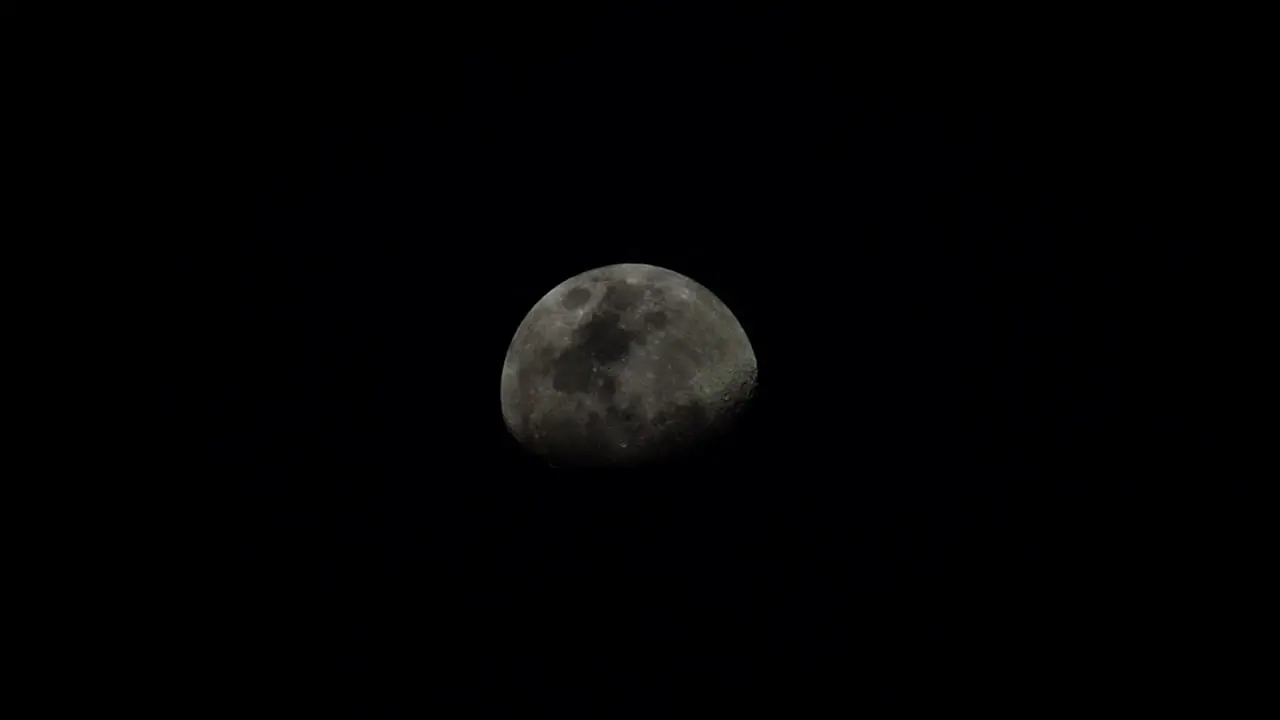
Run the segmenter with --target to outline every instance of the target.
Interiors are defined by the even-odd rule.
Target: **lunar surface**
[[[705,287],[676,272],[644,264],[619,264],[595,269],[568,279],[547,293],[527,314],[511,341],[505,360],[501,387],[502,409],[507,426],[521,444],[557,465],[630,466],[668,459],[728,426],[749,399],[756,384],[757,362],[745,332],[730,310]]]

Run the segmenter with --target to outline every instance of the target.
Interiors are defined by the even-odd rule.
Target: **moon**
[[[617,264],[594,269],[569,278],[548,292],[526,315],[511,341],[503,367],[501,392],[504,421],[517,442],[555,464],[575,466],[631,466],[669,459],[728,426],[743,410],[757,385],[757,362],[754,350],[737,318],[710,290],[677,272],[646,264]]]

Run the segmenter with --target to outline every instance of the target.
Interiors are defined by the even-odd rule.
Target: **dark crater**
[[[658,330],[664,328],[667,324],[668,318],[666,312],[659,310],[646,312],[643,319],[647,328]]]
[[[641,284],[634,285],[623,282],[616,282],[608,285],[601,301],[601,306],[607,310],[613,310],[619,312],[623,312],[643,301],[645,296],[645,289]]]
[[[565,294],[561,301],[561,305],[566,309],[573,310],[582,306],[590,299],[591,294],[588,289],[579,286],[572,289]]]
[[[553,388],[561,392],[588,392],[597,373],[593,371],[599,366],[620,361],[626,357],[632,342],[641,340],[638,335],[621,327],[619,313],[601,308],[590,320],[574,331],[570,346],[561,352],[551,363]],[[611,396],[616,390],[616,383],[599,389]]]
[[[604,402],[611,402],[616,395],[617,391],[617,381],[612,375],[606,374],[598,376],[598,387],[595,392],[595,395]]]

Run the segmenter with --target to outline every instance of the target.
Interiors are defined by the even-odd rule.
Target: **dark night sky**
[[[275,26],[206,67],[212,130],[184,142],[215,170],[204,218],[224,236],[189,260],[208,290],[187,323],[198,369],[182,382],[196,451],[216,473],[208,501],[225,510],[212,537],[216,683],[285,711],[312,704],[354,717],[405,717],[450,706],[441,718],[590,710],[594,717],[661,717],[683,696],[724,712],[775,700],[808,718],[800,706],[934,700],[958,691],[985,699],[1083,697],[1170,691],[1133,668],[1184,666],[1196,622],[1170,633],[1169,597],[1185,597],[1189,561],[1230,590],[1236,567],[1209,555],[1236,542],[1156,510],[1217,447],[1192,427],[1200,386],[1185,381],[1186,328],[1198,307],[1183,278],[1195,262],[1190,246],[1153,239],[1169,159],[1145,68],[1120,64],[1093,76],[1070,61],[997,62],[998,74],[938,49],[938,58],[851,50],[870,35],[786,12],[677,13],[652,12],[429,18],[417,31],[334,19]],[[551,472],[523,455],[503,426],[497,397],[501,359],[521,317],[554,284],[587,268],[621,261],[668,266],[712,288],[740,318],[761,358],[761,392],[731,441],[661,472],[589,476]]]

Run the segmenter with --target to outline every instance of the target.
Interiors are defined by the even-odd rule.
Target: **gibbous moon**
[[[512,339],[505,359],[501,388],[503,417],[512,434],[523,445],[553,463],[590,466],[629,466],[664,459],[725,427],[743,407],[755,388],[757,372],[756,356],[741,325],[725,305],[705,287],[676,272],[645,264],[617,264],[595,269],[570,278],[551,290],[528,312]]]

